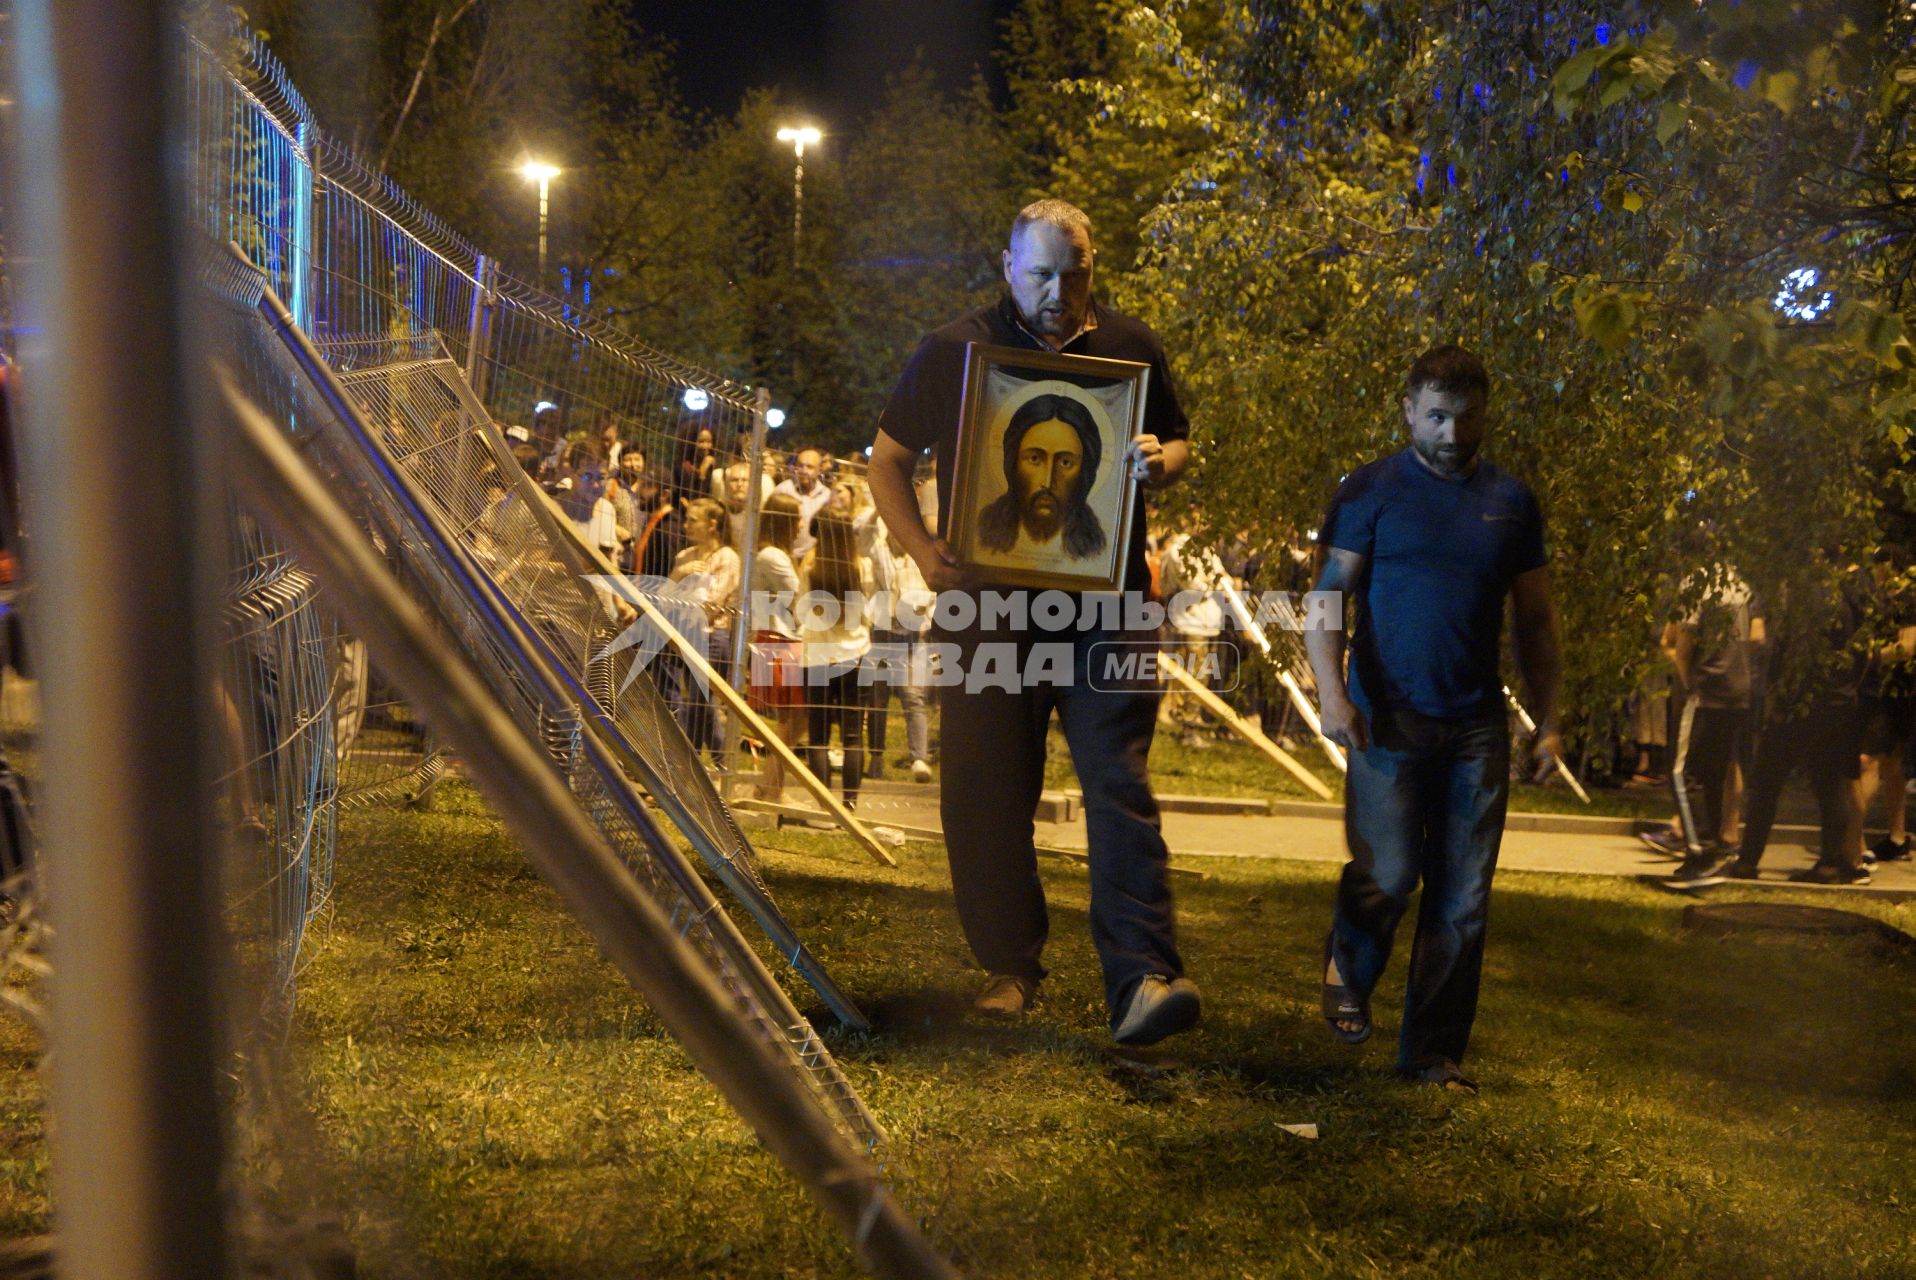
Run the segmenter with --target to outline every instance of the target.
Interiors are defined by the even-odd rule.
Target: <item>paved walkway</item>
[[[1205,859],[1266,857],[1340,863],[1347,857],[1336,807],[1296,805],[1293,812],[1270,815],[1166,810],[1163,827],[1175,861],[1200,867]],[[1674,871],[1677,862],[1652,852],[1630,833],[1624,820],[1583,819],[1558,815],[1513,815],[1498,862],[1501,869],[1657,879]],[[1762,880],[1730,883],[1741,888],[1783,888],[1903,899],[1916,897],[1916,862],[1891,863],[1876,868],[1871,886],[1839,888],[1791,884],[1787,875],[1814,862],[1815,827],[1777,826],[1763,861]],[[860,799],[859,814],[870,824],[937,829],[939,825],[936,787],[905,784],[876,784]],[[1065,821],[1037,823],[1037,840],[1042,845],[1081,852],[1088,846],[1082,812],[1073,805]],[[1533,824],[1575,830],[1524,830]]]

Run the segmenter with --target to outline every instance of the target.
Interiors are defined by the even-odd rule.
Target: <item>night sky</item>
[[[813,114],[826,131],[846,127],[881,102],[886,77],[909,64],[918,49],[945,89],[956,90],[968,84],[975,68],[991,73],[991,51],[1002,19],[1016,7],[1016,0],[626,0],[627,10],[644,31],[669,38],[677,47],[681,86],[691,107],[722,115],[731,114],[748,87],[776,87],[793,106]]]

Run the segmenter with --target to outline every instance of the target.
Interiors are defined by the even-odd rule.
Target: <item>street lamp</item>
[[[795,155],[793,254],[794,268],[798,264],[800,253],[800,238],[802,223],[802,194],[803,160],[806,146],[818,143],[822,137],[820,130],[811,126],[779,128],[776,135],[779,141],[792,143]]]
[[[539,219],[538,242],[538,270],[542,280],[545,274],[547,261],[548,199],[550,182],[562,172],[559,168],[551,164],[528,159],[521,166],[519,172],[524,179],[538,184]]]

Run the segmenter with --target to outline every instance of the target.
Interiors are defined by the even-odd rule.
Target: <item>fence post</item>
[[[761,385],[755,393],[742,544],[739,549],[741,560],[740,617],[734,632],[731,679],[734,687],[742,696],[748,695],[750,645],[752,637],[751,578],[757,547],[768,411],[771,406],[770,389]],[[735,796],[737,787],[737,752],[742,732],[737,716],[728,716],[721,793],[728,802]]]
[[[310,333],[314,331],[314,287],[317,282],[317,265],[314,260],[314,226],[317,159],[315,129],[311,122],[301,121],[296,125],[296,152],[302,162],[295,194],[292,224],[293,246],[293,263],[288,275],[294,291],[291,309],[299,324]]]
[[[215,772],[209,710],[227,502],[217,453],[195,438],[189,408],[185,193],[178,184],[180,30],[171,0],[16,0],[13,56],[20,110],[16,160],[27,280],[24,476],[35,516],[33,624],[42,658],[45,877],[54,928],[51,1128],[60,1274],[110,1280],[207,1280],[228,1275],[218,1074]],[[97,502],[99,478],[126,457],[139,457],[146,482],[136,503]]]
[[[466,379],[480,403],[492,411],[488,401],[490,357],[489,347],[492,331],[492,313],[497,301],[494,295],[497,261],[484,255],[479,255],[476,262],[474,299],[470,318],[465,373]]]

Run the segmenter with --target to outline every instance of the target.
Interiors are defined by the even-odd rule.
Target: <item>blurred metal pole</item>
[[[492,259],[480,254],[475,265],[475,290],[469,325],[465,375],[477,399],[484,405],[487,401],[490,366],[490,343],[495,321],[496,300],[494,293],[497,263]]]
[[[756,390],[749,450],[749,469],[741,544],[738,550],[741,560],[740,613],[732,640],[732,686],[742,696],[747,694],[750,674],[749,661],[752,632],[751,583],[757,548],[768,412],[771,406],[769,387],[761,386]],[[737,715],[727,716],[721,783],[721,794],[729,802],[737,793],[738,757],[743,728]]]
[[[161,0],[14,0],[19,147],[11,174],[23,217],[25,469],[36,549],[34,627],[42,661],[45,882],[55,930],[51,1088],[54,1193],[61,1274],[96,1280],[205,1280],[230,1273],[219,1187],[222,1159],[214,972],[216,859],[206,701],[223,532],[224,492],[190,433],[182,360],[179,223],[169,122],[180,38],[174,6]],[[142,478],[133,500],[113,485],[135,458]]]

